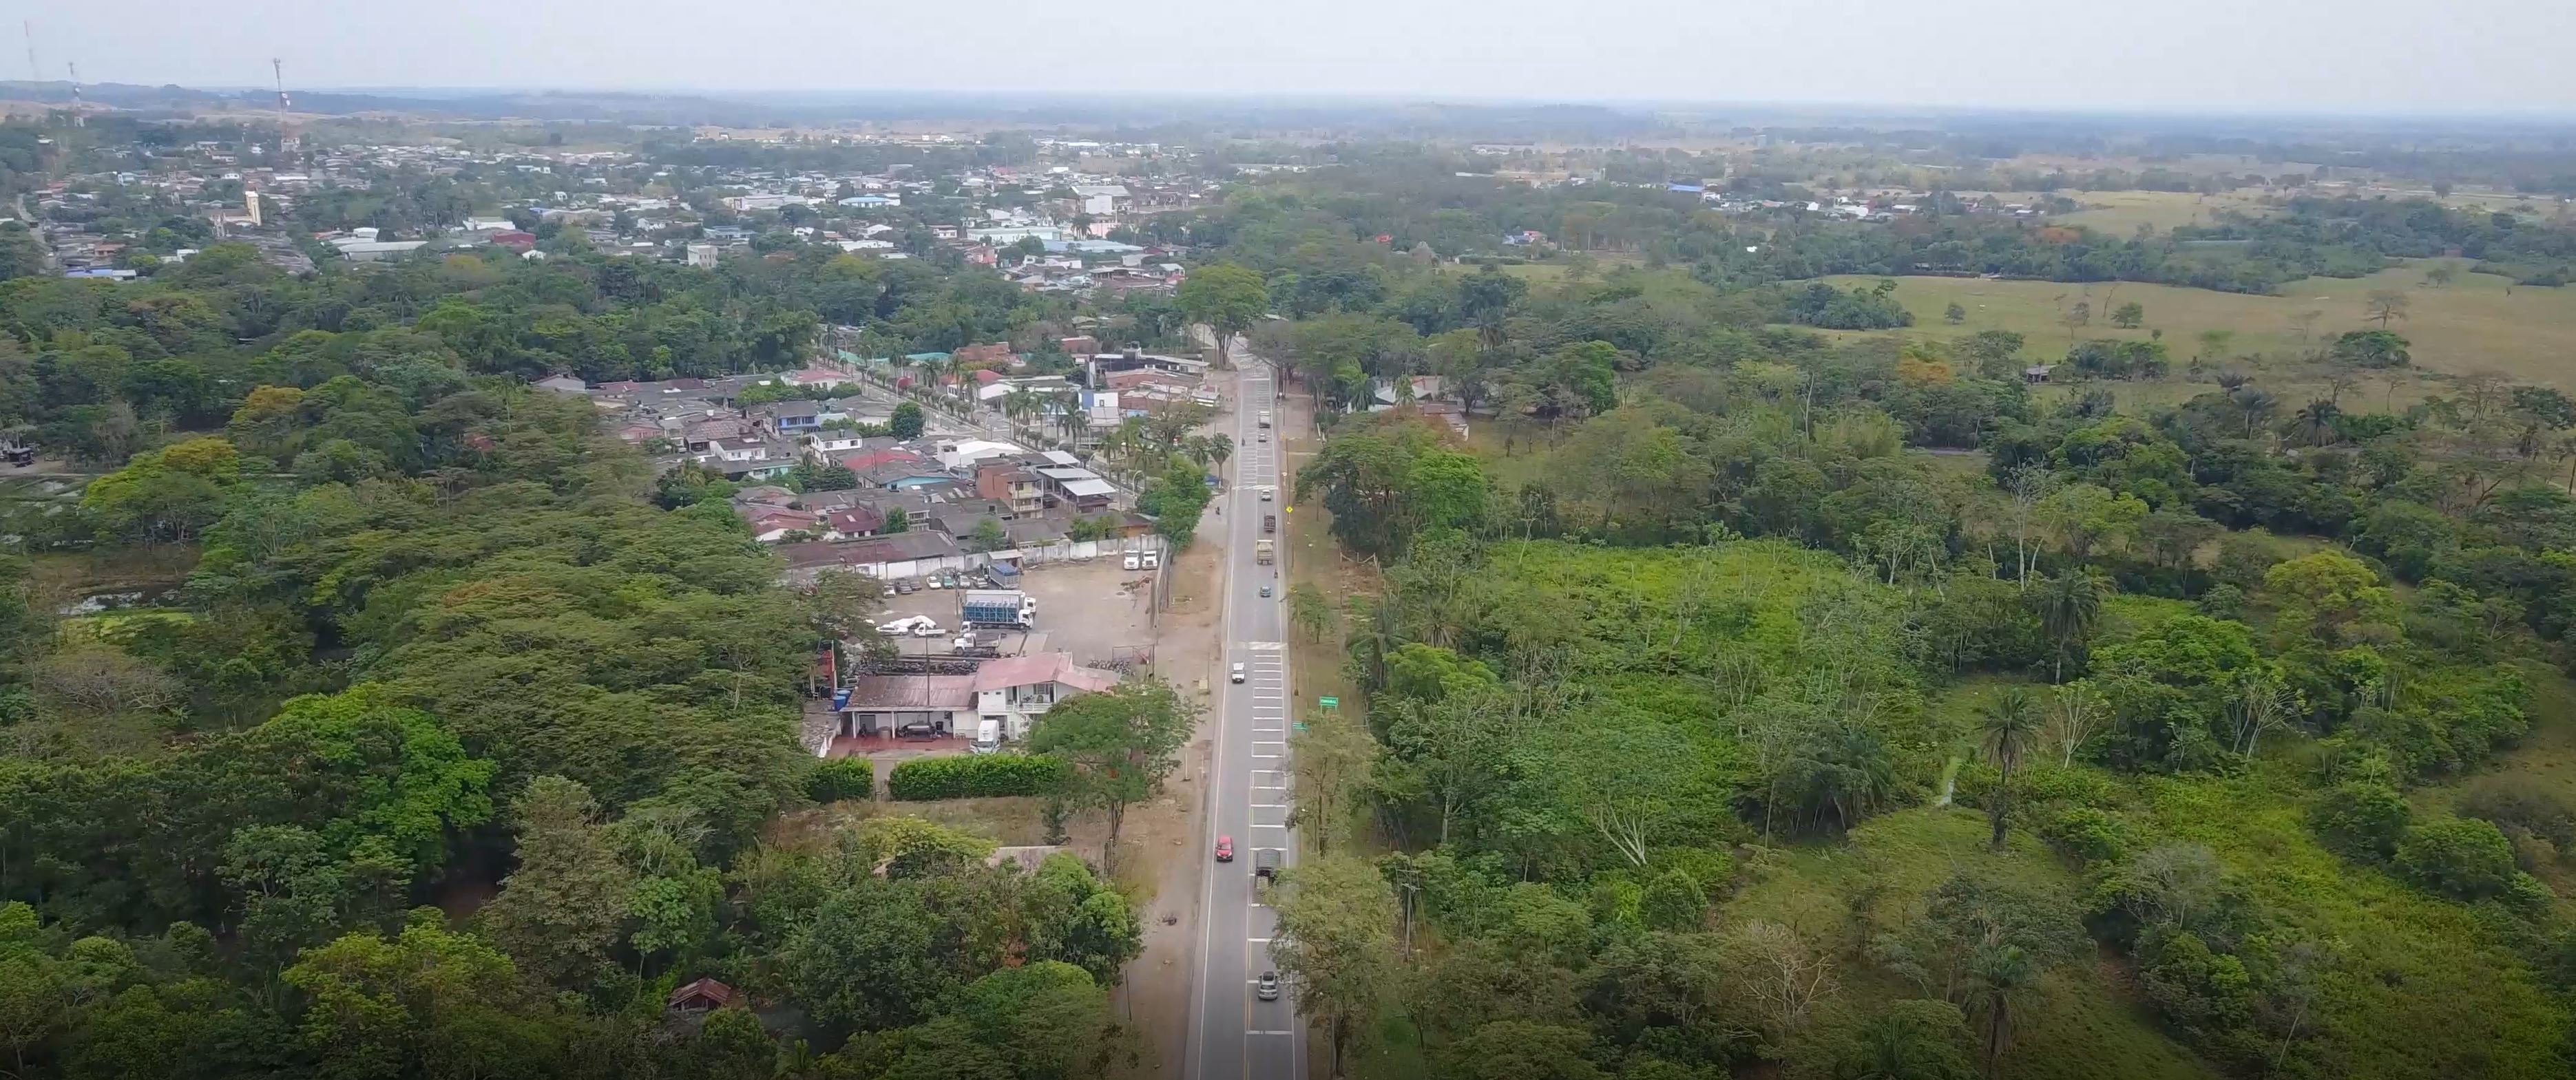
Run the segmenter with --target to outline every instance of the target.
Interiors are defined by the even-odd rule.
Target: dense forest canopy
[[[96,475],[76,502],[10,502],[0,581],[0,1065],[16,1076],[766,1076],[785,1052],[808,1075],[1094,1075],[1140,1053],[1106,996],[1141,941],[1128,901],[1079,859],[989,865],[990,842],[903,817],[816,829],[814,800],[850,797],[798,741],[800,693],[819,655],[876,607],[873,583],[832,578],[798,591],[722,499],[677,497],[640,450],[606,437],[592,403],[527,385],[557,373],[598,381],[720,375],[809,365],[828,321],[883,349],[940,350],[1020,334],[1066,309],[955,263],[867,261],[819,246],[702,269],[600,256],[551,228],[549,261],[492,247],[293,276],[245,244],[212,243],[140,281],[73,280],[23,270],[0,288],[0,428]],[[130,563],[180,567],[185,585],[148,609],[88,615],[59,590],[65,571]],[[801,1010],[783,1036],[738,1007],[677,1031],[661,1021],[664,993],[701,975]],[[81,224],[152,234],[146,245],[196,245],[204,221],[102,199]],[[470,208],[423,177],[374,195],[386,206]]]

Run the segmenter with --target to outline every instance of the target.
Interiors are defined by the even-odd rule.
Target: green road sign
[[[1326,709],[1337,709],[1338,705],[1338,698],[1330,696],[1321,696],[1318,701],[1319,707]]]

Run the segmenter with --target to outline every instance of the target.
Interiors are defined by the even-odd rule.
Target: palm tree
[[[1208,441],[1208,454],[1215,467],[1221,472],[1225,463],[1230,457],[1234,449],[1234,444],[1230,436],[1219,432]]]
[[[1059,420],[1066,434],[1068,443],[1078,449],[1084,434],[1088,429],[1090,417],[1086,411],[1076,405],[1066,407],[1060,415]]]
[[[2331,401],[2324,399],[2316,399],[2296,412],[2295,419],[2310,445],[2324,445],[2331,441],[2336,420],[2340,414],[2339,407]]]
[[[2052,682],[2063,683],[2063,662],[2067,653],[2075,643],[2088,636],[2098,619],[2102,603],[2102,590],[2098,580],[2089,569],[2078,566],[2045,580],[2035,596],[2044,630],[2057,642]]]
[[[1826,732],[1817,743],[1799,752],[1787,765],[1801,819],[1819,823],[1830,814],[1839,829],[1846,830],[1892,799],[1897,786],[1896,765],[1881,736],[1863,724],[1846,722]]]
[[[1025,386],[1017,386],[1004,393],[1001,402],[1001,409],[1005,416],[1016,424],[1024,421],[1034,413],[1036,406],[1036,394]]]
[[[2022,687],[2010,687],[1995,701],[1980,712],[1980,740],[1984,756],[1999,768],[2000,776],[1989,805],[1992,849],[1999,851],[2003,848],[2008,826],[2013,775],[2024,753],[2036,743],[2043,725],[2041,717]]]
[[[1991,941],[1978,947],[1969,959],[1966,1011],[1981,1030],[1989,1075],[1993,1075],[2011,1032],[2013,1020],[2030,991],[2038,972],[2029,955],[2018,946]]]
[[[2245,385],[2229,392],[2230,399],[2245,415],[2246,437],[2251,439],[2257,425],[2277,408],[2277,398],[2271,392],[2249,385]]]

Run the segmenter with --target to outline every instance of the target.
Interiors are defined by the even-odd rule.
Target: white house
[[[1080,666],[1066,653],[1044,653],[986,661],[971,675],[893,675],[860,677],[851,684],[847,700],[838,713],[837,734],[844,737],[891,736],[933,737],[970,734],[979,720],[999,720],[1006,740],[1025,740],[1033,723],[1055,703],[1080,693],[1108,691],[1120,680],[1117,672]]]
[[[1000,456],[1016,456],[1026,453],[1025,449],[1014,444],[1000,441],[970,439],[940,444],[936,457],[941,464],[950,470],[970,470],[973,462],[986,458]]]

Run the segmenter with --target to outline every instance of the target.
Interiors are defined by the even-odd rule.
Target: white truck
[[[1269,565],[1274,563],[1274,542],[1267,538],[1257,539],[1255,547],[1258,565]]]
[[[1272,427],[1272,413],[1266,409],[1258,413],[1257,422],[1260,429],[1268,429]]]
[[[963,591],[960,606],[962,624],[971,627],[1004,627],[1024,629],[1033,625],[1037,605],[1035,599],[1020,590],[1004,589],[976,589]]]
[[[1148,550],[1141,553],[1141,569],[1157,569],[1160,564],[1160,552],[1155,550]]]
[[[890,636],[936,637],[943,633],[934,619],[920,614],[894,620],[875,627],[879,633]]]

